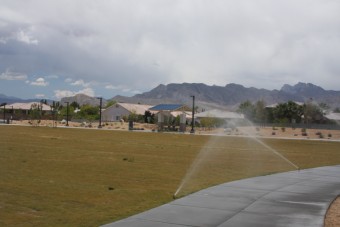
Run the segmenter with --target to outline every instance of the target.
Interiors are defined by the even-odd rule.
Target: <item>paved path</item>
[[[332,202],[340,193],[340,165],[282,173],[246,179],[227,183],[209,188],[171,202],[162,206],[150,210],[110,224],[104,225],[106,227],[153,227],[212,226],[216,227],[239,226],[258,226],[265,227],[280,226],[288,227],[286,226],[302,227],[323,226],[324,221],[324,217],[329,206]]]

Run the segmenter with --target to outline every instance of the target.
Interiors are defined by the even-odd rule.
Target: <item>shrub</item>
[[[281,127],[281,131],[284,132],[285,132],[285,127]]]

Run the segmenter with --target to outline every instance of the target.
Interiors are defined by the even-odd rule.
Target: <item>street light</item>
[[[4,107],[8,104],[6,103],[2,103],[0,106],[0,107],[3,106],[4,108],[3,119],[3,123],[5,123],[5,113],[6,107]]]
[[[193,98],[192,109],[192,120],[191,124],[192,124],[191,132],[189,133],[193,133],[196,131],[194,130],[195,124],[194,118],[195,106],[195,96],[189,96]]]
[[[96,98],[100,100],[100,108],[99,113],[100,115],[98,128],[102,128],[101,120],[102,118],[102,97],[98,97]]]
[[[68,122],[69,120],[69,102],[65,102],[67,105],[67,109],[66,122],[66,126],[69,126]]]

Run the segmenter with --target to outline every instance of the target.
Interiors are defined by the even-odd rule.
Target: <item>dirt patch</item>
[[[331,205],[328,211],[327,212],[325,219],[325,227],[336,227],[340,226],[340,197],[338,197]]]

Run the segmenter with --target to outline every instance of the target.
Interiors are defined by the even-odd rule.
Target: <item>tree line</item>
[[[271,107],[266,107],[265,101],[261,100],[254,103],[247,101],[240,104],[237,111],[240,113],[244,114],[245,118],[255,123],[294,123],[317,124],[322,124],[331,123],[331,121],[324,116],[330,112],[330,108],[327,104],[323,103],[317,104],[311,101],[301,104],[291,101],[280,103],[275,106]],[[333,111],[339,111],[337,108]]]

